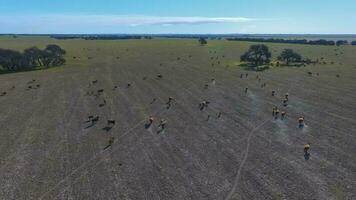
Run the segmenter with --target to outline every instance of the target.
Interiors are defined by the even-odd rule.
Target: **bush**
[[[200,45],[206,45],[207,44],[207,40],[205,38],[201,38],[198,40]]]

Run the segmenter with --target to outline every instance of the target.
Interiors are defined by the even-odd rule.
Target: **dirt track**
[[[234,47],[224,42],[201,47],[190,41],[172,43],[163,40],[157,47],[147,42],[123,45],[116,43],[105,45],[89,42],[86,51],[69,46],[69,57],[80,51],[81,59],[70,60],[66,67],[40,71],[0,75],[0,92],[6,90],[8,94],[0,98],[0,181],[0,199],[215,199],[356,199],[356,114],[356,70],[353,66],[356,61],[347,60],[339,66],[318,65],[299,68],[277,68],[262,72],[244,71],[230,64],[240,56],[232,48],[245,49],[246,45]],[[288,112],[285,120],[274,120],[271,114],[273,104]],[[311,158],[307,162],[303,156],[303,144],[311,142]],[[160,118],[168,119],[167,128],[162,134],[157,134]],[[91,127],[85,122],[89,115],[101,116],[99,122]],[[290,95],[290,103],[285,109],[281,104],[282,95],[287,91]],[[297,118],[301,115],[306,116],[306,126],[302,129],[297,128]],[[116,120],[115,126],[109,131],[102,130],[110,118]],[[32,79],[41,84],[40,88],[27,90],[28,83]],[[199,110],[198,105],[203,99],[212,102],[204,111]],[[155,117],[154,125],[145,130],[145,125],[150,114]],[[116,137],[113,146],[103,151],[111,136]],[[86,94],[104,88],[103,94],[97,97]],[[170,109],[165,108],[169,95],[175,99]],[[319,49],[311,49],[313,55],[328,56],[328,50],[319,55]],[[211,57],[217,57],[221,64],[212,64]],[[308,71],[319,72],[319,76],[307,76]],[[249,73],[249,77],[240,79],[240,73]],[[277,90],[277,97],[271,97],[271,90]],[[156,79],[156,73],[162,73],[163,79]],[[249,87],[249,93],[244,94],[244,87]],[[268,83],[264,89],[259,86],[264,82]],[[87,85],[94,80],[98,80],[97,84]],[[99,107],[105,98],[106,106]],[[133,84],[129,89],[126,85],[129,81]],[[260,83],[256,78],[257,74],[262,78]],[[355,51],[350,49],[346,56]],[[219,111],[223,117],[217,118]],[[206,90],[204,84],[210,84]],[[341,74],[339,79],[334,74]],[[63,46],[70,45],[64,41]],[[212,84],[213,77],[217,83]]]

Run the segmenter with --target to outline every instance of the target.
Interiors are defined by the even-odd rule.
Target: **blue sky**
[[[315,34],[356,34],[356,0],[233,0],[102,0],[0,0],[0,33],[116,33],[236,33],[279,33],[302,34],[306,33]]]

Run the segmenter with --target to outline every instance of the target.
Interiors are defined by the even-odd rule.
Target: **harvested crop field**
[[[193,199],[229,200],[236,199],[356,199],[356,47],[346,45],[342,47],[277,44],[268,43],[274,57],[285,48],[292,48],[304,56],[313,59],[320,59],[323,63],[301,67],[275,67],[261,72],[247,71],[238,66],[241,54],[253,43],[209,40],[207,46],[200,46],[196,40],[166,39],[111,41],[57,40],[41,37],[22,37],[16,38],[0,37],[0,48],[21,50],[33,46],[41,47],[55,42],[67,51],[65,66],[43,70],[5,74],[0,75],[0,93],[7,92],[0,100],[0,199]],[[273,105],[288,113],[283,121],[272,116]],[[311,144],[309,161],[304,159],[303,145],[307,143]],[[302,129],[297,126],[299,116],[305,116],[305,125]],[[290,93],[288,106],[281,105],[285,93]],[[158,126],[161,119],[167,120],[166,127],[162,132]],[[86,122],[89,116],[99,116],[97,123]],[[211,102],[205,109],[199,109],[199,104],[203,101]],[[147,125],[150,115],[154,118],[152,126]],[[111,146],[105,148],[113,136],[114,140]],[[174,98],[168,107],[168,97]],[[107,120],[115,120],[115,124],[108,124]],[[271,95],[272,90],[276,90],[276,96]]]

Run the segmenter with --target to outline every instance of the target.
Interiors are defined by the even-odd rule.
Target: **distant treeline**
[[[324,45],[333,46],[337,45],[338,46],[343,45],[347,45],[350,43],[346,40],[339,40],[337,41],[320,39],[321,40],[316,40],[296,39],[287,39],[267,38],[227,38],[228,41],[241,41],[256,42],[260,42],[279,43],[297,44],[316,45]],[[354,42],[351,42],[351,45],[356,45],[356,41],[352,41]]]
[[[218,40],[225,39],[231,41],[242,41],[259,42],[282,43],[297,44],[320,45],[327,45],[331,46],[338,45],[356,45],[356,41],[344,40],[334,40],[328,39],[323,35],[314,35],[315,39],[289,39],[287,38],[283,39],[283,37],[296,37],[294,38],[303,37],[300,35],[256,35],[252,34],[250,35],[228,34],[58,34],[48,35],[44,34],[36,36],[47,36],[56,39],[66,40],[67,39],[73,39],[96,40],[115,40],[138,39],[136,40],[145,39],[161,38],[184,39],[199,39],[201,38],[213,40]],[[319,38],[325,37],[327,39],[317,39],[317,36],[321,36]],[[17,35],[20,36],[32,36],[30,35]],[[305,35],[305,37],[310,37],[310,35]],[[333,37],[337,37],[339,35],[334,35]],[[343,37],[347,38],[347,35]],[[15,37],[16,35],[12,35]]]
[[[60,39],[64,40],[65,39],[75,39],[94,40],[118,40],[135,39],[151,39],[152,37],[147,36],[129,35],[81,35],[72,36],[70,35],[54,35],[56,36],[51,36],[51,38]]]
[[[65,63],[63,56],[66,52],[62,48],[57,45],[47,45],[47,47],[42,50],[36,47],[32,47],[24,50],[22,53],[17,51],[6,49],[0,49],[0,72],[8,72],[21,71],[32,70],[38,67],[42,67],[47,68],[61,65]]]
[[[67,35],[63,34],[65,35],[50,35],[51,38],[60,39],[74,39],[95,40],[115,40],[136,39],[143,39],[164,38],[170,38],[175,39],[173,38],[180,39],[197,39],[201,38],[208,39],[222,39],[222,37],[211,35],[201,34],[203,35],[187,34],[175,34],[149,35],[98,35]]]

